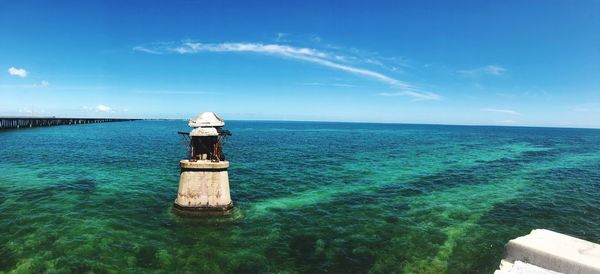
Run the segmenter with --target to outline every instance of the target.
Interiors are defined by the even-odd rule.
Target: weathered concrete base
[[[173,210],[176,214],[184,216],[194,217],[211,216],[226,216],[232,213],[234,208],[232,203],[226,206],[222,207],[182,207],[176,203],[174,203]]]
[[[528,235],[511,240],[506,244],[505,256],[500,265],[500,269],[495,272],[496,274],[509,273],[556,273],[600,274],[600,245],[594,243],[544,229],[537,229],[532,231]],[[532,269],[532,267],[526,265],[533,265],[546,271],[537,270],[536,272],[523,272],[519,269]]]
[[[206,160],[192,162],[188,160],[180,160],[181,172],[177,197],[174,203],[175,212],[181,214],[191,216],[198,216],[227,215],[233,207],[230,195],[228,174],[227,169],[230,164],[226,161],[214,162]]]

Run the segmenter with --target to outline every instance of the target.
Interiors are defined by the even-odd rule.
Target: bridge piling
[[[36,127],[43,127],[52,126],[67,125],[88,124],[95,123],[116,122],[135,121],[141,119],[133,119],[111,118],[67,118],[45,117],[0,117],[0,130],[7,129],[31,128]]]

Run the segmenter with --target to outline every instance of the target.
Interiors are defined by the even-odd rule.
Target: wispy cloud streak
[[[335,56],[331,56],[330,54],[309,48],[301,48],[284,45],[274,44],[248,43],[232,43],[210,44],[186,42],[182,45],[168,50],[183,54],[205,52],[247,52],[271,55],[301,60],[352,73],[367,77],[395,86],[406,88],[414,88],[412,85],[371,70],[360,68],[331,61]]]
[[[185,54],[193,54],[205,52],[230,53],[252,53],[299,60],[350,73],[375,80],[389,85],[395,88],[401,89],[404,92],[398,92],[396,96],[407,96],[423,100],[438,100],[442,97],[430,92],[423,92],[413,85],[373,70],[342,63],[344,59],[338,55],[310,48],[300,47],[296,47],[280,44],[246,43],[202,43],[185,41],[177,44],[172,43],[152,44],[148,46],[137,46],[132,49],[134,50],[154,54],[170,53]]]
[[[380,96],[392,97],[397,96],[405,96],[412,97],[414,102],[415,101],[436,100],[440,100],[443,98],[439,95],[431,92],[417,92],[408,90],[406,91],[397,92],[389,93],[379,93]]]
[[[492,112],[505,114],[516,115],[522,115],[518,112],[513,110],[508,109],[504,109],[486,108],[482,108],[481,111],[486,112]]]
[[[135,51],[138,51],[151,54],[158,54],[158,55],[162,54],[162,52],[156,51],[145,47],[139,46],[135,46],[137,47],[133,47],[134,52]]]
[[[465,70],[459,70],[458,73],[459,73],[466,76],[479,76],[483,74],[496,76],[500,76],[504,74],[506,71],[506,69],[500,66],[496,65],[488,65],[486,66],[485,66],[473,69]]]

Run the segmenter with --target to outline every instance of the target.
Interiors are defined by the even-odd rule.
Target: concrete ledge
[[[201,216],[219,216],[230,215],[233,210],[233,202],[225,206],[197,207],[187,207],[181,206],[175,203],[173,208],[175,213],[182,216],[188,216],[192,217]]]
[[[229,167],[229,163],[230,162],[226,161],[213,162],[209,160],[201,160],[193,162],[188,160],[181,160],[180,163],[180,167],[183,169],[226,169]]]
[[[514,263],[519,261],[546,269],[563,273],[592,274],[600,274],[600,245],[573,237],[547,230],[541,229],[535,229],[529,234],[509,241],[506,246],[505,257],[502,262],[500,270],[506,270],[496,273],[521,273],[519,272],[511,272],[510,269]]]

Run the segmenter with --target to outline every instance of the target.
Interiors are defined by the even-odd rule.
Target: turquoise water
[[[97,273],[116,272],[279,273],[490,273],[497,267],[507,240],[527,233],[533,228],[546,228],[600,243],[600,130],[532,128],[330,123],[227,121],[227,127],[234,133],[224,148],[231,163],[230,182],[236,210],[231,217],[203,219],[180,218],[171,211],[178,184],[178,161],[186,155],[186,149],[176,131],[186,129],[185,121],[139,121],[1,131],[0,139],[0,272],[92,272]]]

